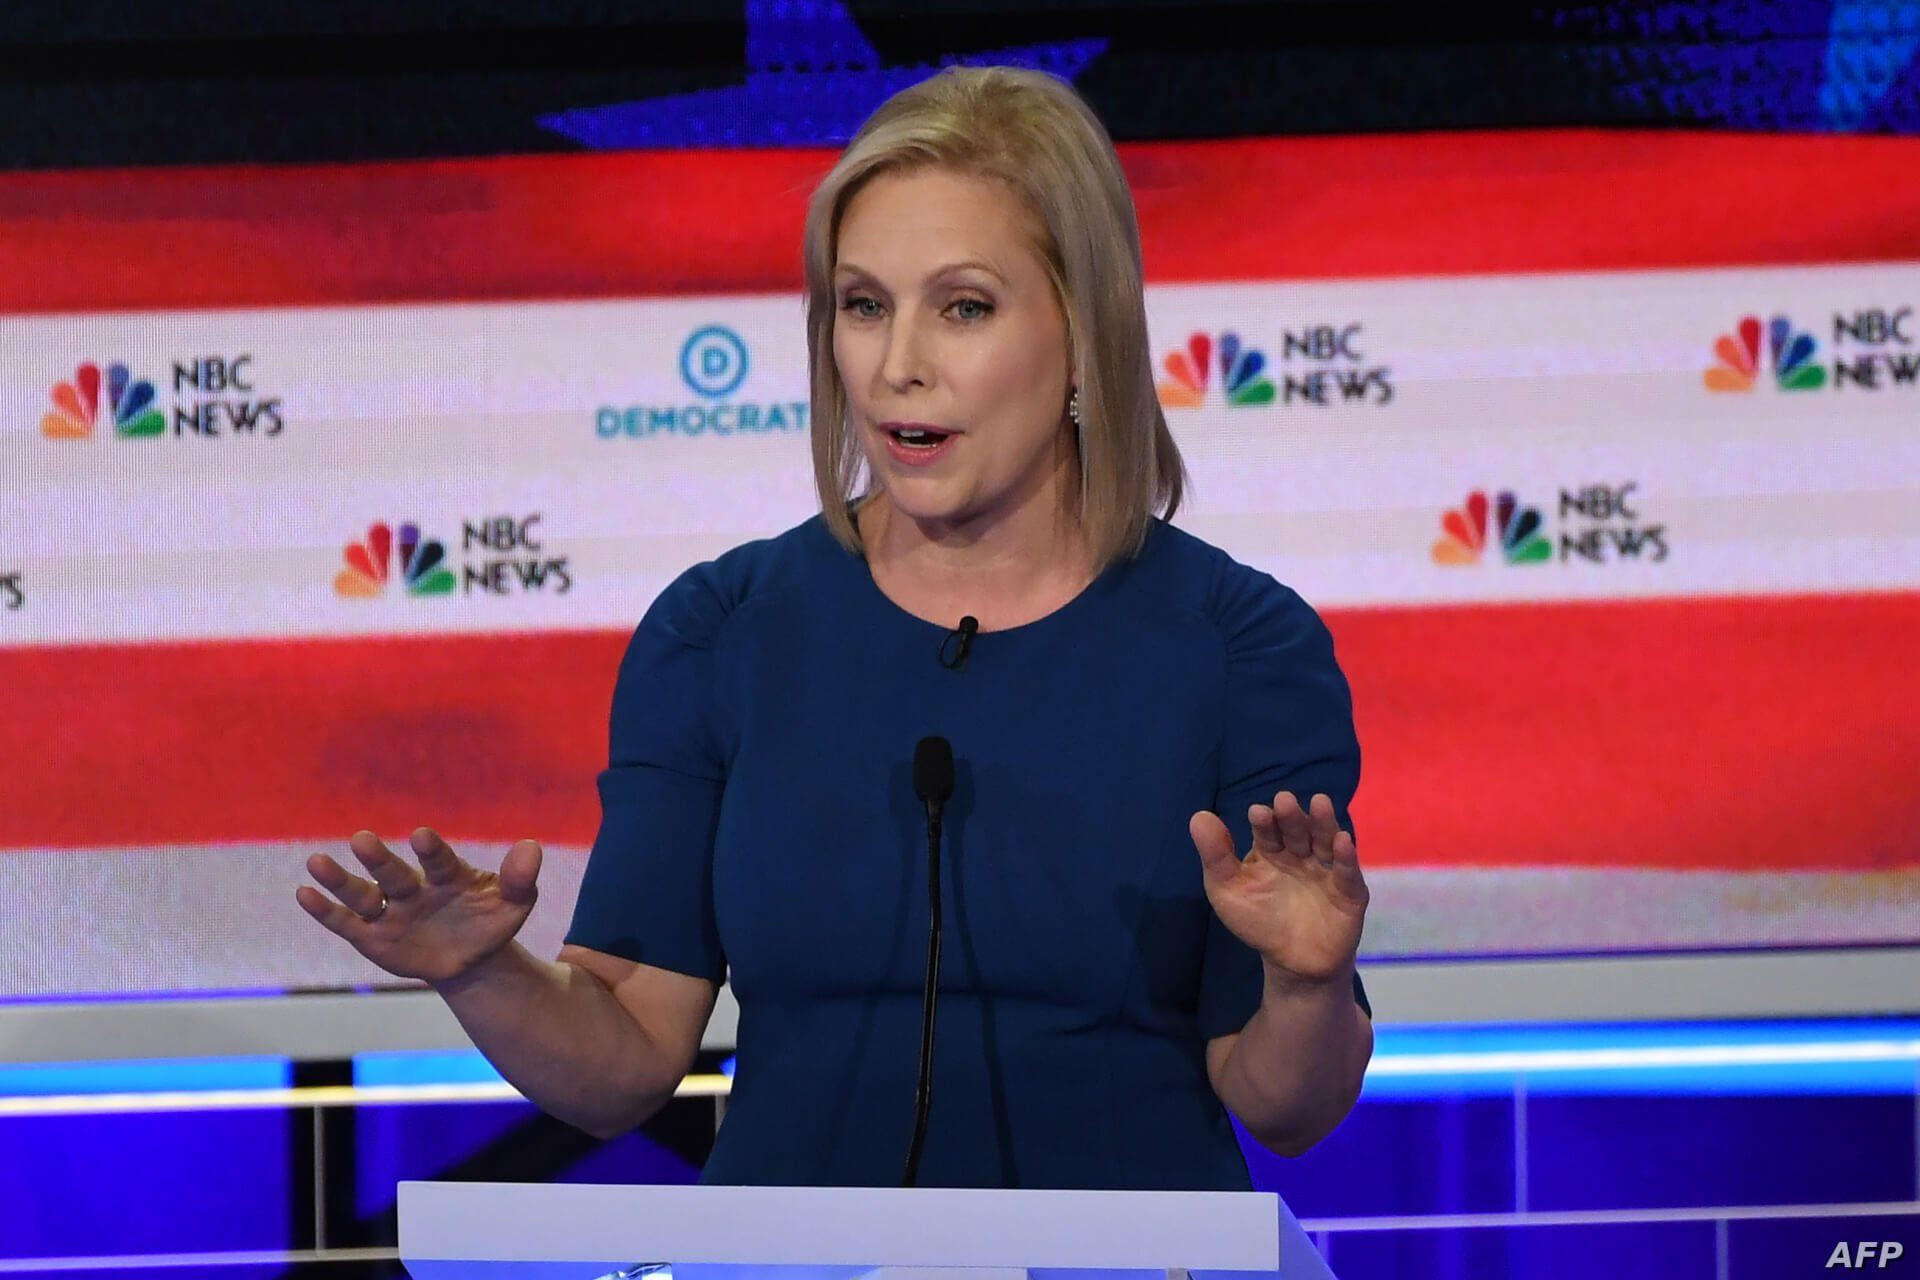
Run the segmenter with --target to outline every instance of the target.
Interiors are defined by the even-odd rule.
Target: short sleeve
[[[727,969],[714,912],[712,852],[726,774],[715,704],[715,647],[729,612],[710,575],[709,564],[689,570],[661,593],[637,627],[620,665],[611,708],[609,764],[597,777],[601,815],[566,942],[720,983]]]
[[[1304,806],[1316,792],[1330,796],[1342,829],[1354,831],[1349,809],[1358,785],[1360,761],[1348,682],[1336,662],[1331,633],[1313,609],[1294,592],[1267,575],[1237,565],[1216,614],[1226,651],[1224,727],[1214,811],[1223,819],[1242,853],[1251,846],[1249,806],[1269,802],[1278,791],[1291,790]],[[1199,1029],[1206,1039],[1239,1031],[1258,1008],[1264,987],[1260,958],[1213,916],[1209,921],[1198,1006]],[[1370,1015],[1371,1007],[1356,974],[1355,998]]]

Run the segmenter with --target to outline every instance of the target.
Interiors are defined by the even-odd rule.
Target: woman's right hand
[[[388,973],[438,984],[463,976],[512,940],[526,920],[537,898],[536,879],[543,856],[538,842],[523,839],[508,850],[498,873],[480,870],[458,857],[432,829],[423,827],[413,831],[410,842],[420,862],[419,871],[389,850],[373,832],[362,830],[351,837],[348,846],[372,879],[351,874],[329,855],[316,852],[306,863],[311,876],[332,898],[305,884],[296,889],[297,901],[306,912]]]

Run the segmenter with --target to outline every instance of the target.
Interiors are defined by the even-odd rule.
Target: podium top
[[[1132,1191],[459,1183],[413,1181],[398,1186],[400,1251],[413,1274],[432,1262],[565,1263],[584,1279],[597,1266],[622,1267],[641,1262],[797,1267],[883,1267],[1210,1270],[1275,1273],[1280,1267],[1283,1224],[1300,1231],[1275,1194],[1254,1192]]]

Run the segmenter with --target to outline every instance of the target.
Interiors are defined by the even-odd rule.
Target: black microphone
[[[928,834],[930,927],[927,966],[923,994],[922,1034],[916,1095],[914,1127],[901,1186],[915,1187],[930,1112],[932,1056],[942,931],[940,895],[940,840],[943,806],[952,793],[955,778],[951,745],[942,737],[928,736],[916,745],[913,769],[915,792],[926,808]]]
[[[942,666],[955,671],[963,665],[979,627],[978,619],[970,615],[962,618],[957,628],[949,632],[942,642],[939,653],[939,659]],[[958,641],[958,647],[950,658],[949,649]]]

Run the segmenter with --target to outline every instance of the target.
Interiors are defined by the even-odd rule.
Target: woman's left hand
[[[1369,898],[1352,836],[1339,828],[1331,798],[1317,793],[1304,812],[1292,792],[1280,791],[1271,806],[1256,804],[1249,809],[1253,848],[1244,859],[1236,858],[1232,835],[1219,816],[1204,810],[1190,818],[1190,833],[1201,858],[1206,894],[1225,926],[1283,976],[1307,984],[1330,982],[1353,965]]]

